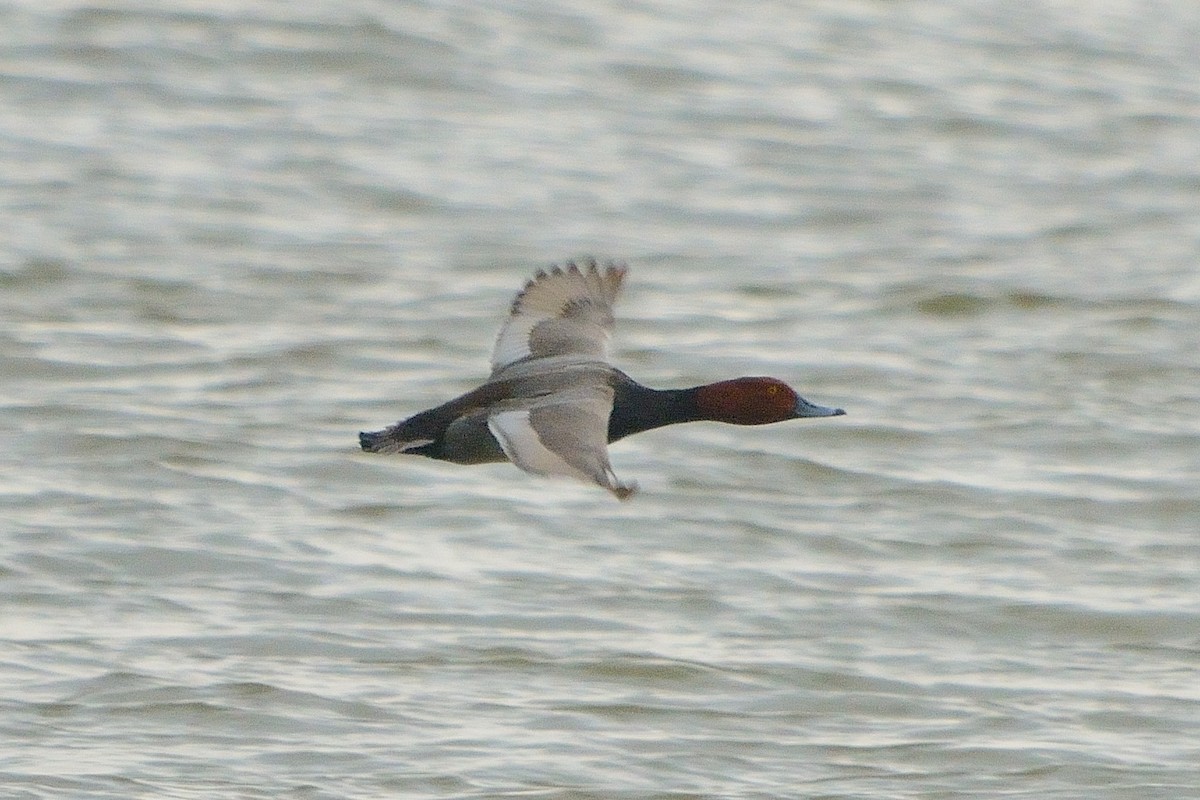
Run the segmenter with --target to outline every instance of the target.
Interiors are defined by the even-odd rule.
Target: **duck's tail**
[[[406,436],[400,433],[400,425],[395,425],[383,430],[374,432],[359,432],[359,440],[362,451],[385,454],[410,452],[416,449],[432,443],[434,440],[426,438],[414,438]]]

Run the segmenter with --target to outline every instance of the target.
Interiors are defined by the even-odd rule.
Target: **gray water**
[[[1200,5],[1176,2],[505,3],[26,1],[0,7],[0,793],[5,798],[1188,798],[1200,796],[1200,192]],[[507,465],[468,467],[358,453],[355,437],[469,389],[485,375],[492,339],[513,294],[538,266],[587,254],[629,261],[613,360],[647,385],[679,387],[739,375],[776,375],[849,416],[748,429],[698,423],[646,433],[611,448],[616,472],[642,489],[625,505],[592,486],[534,479]]]

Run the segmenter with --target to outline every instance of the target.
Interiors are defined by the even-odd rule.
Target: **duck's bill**
[[[821,417],[827,417],[843,415],[846,413],[843,409],[822,406],[814,404],[802,398],[798,398],[793,412],[796,418]]]

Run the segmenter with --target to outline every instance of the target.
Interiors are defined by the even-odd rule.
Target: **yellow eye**
[[[772,396],[777,394],[779,390],[778,386],[772,385],[767,387],[767,394]]]

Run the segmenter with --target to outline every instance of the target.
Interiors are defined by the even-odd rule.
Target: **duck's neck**
[[[646,387],[621,373],[614,382],[614,407],[609,419],[608,440],[613,442],[630,435],[671,424],[705,419],[696,406],[696,388],[659,390]]]

